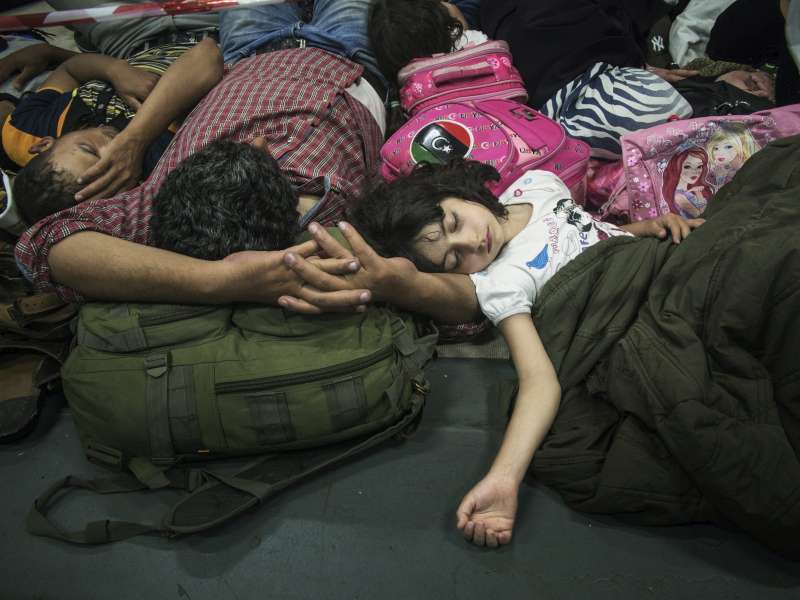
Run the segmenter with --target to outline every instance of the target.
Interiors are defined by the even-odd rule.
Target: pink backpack
[[[549,171],[559,176],[570,189],[575,200],[582,203],[590,148],[583,142],[567,137],[559,123],[524,105],[510,100],[479,100],[445,104],[417,113],[384,144],[381,150],[381,175],[388,181],[411,172],[417,163],[424,162],[442,164],[454,157],[462,157],[490,164],[498,170],[502,179],[489,187],[494,194],[499,194],[529,169],[539,169]]]
[[[403,109],[410,115],[443,103],[467,100],[496,99],[512,99],[524,103],[528,97],[520,74],[513,64],[508,45],[505,41],[488,41],[454,52],[413,60],[399,72],[400,99]]]
[[[621,137],[622,160],[618,167],[610,165],[597,171],[594,175],[605,180],[600,188],[612,189],[611,196],[599,210],[599,217],[606,220],[635,222],[672,212],[687,217],[701,216],[711,199],[722,186],[729,182],[749,157],[771,141],[800,133],[800,103],[745,115],[704,117],[666,123]],[[592,181],[590,188],[598,187],[599,182]],[[616,177],[616,184],[610,183],[610,177]]]

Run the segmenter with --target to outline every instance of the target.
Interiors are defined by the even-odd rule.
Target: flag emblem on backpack
[[[467,127],[459,123],[444,120],[431,123],[421,129],[414,138],[411,147],[411,156],[415,163],[421,163],[426,162],[436,164],[443,164],[454,158],[463,158],[467,156],[473,147],[473,135]]]

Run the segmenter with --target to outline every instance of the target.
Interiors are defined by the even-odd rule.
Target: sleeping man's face
[[[111,126],[101,126],[70,132],[58,138],[44,137],[30,147],[29,152],[35,154],[50,151],[49,161],[57,171],[69,174],[76,179],[84,175],[88,169],[99,161],[102,150],[115,138],[119,131]]]
[[[119,132],[114,127],[102,126],[71,132],[60,137],[53,144],[50,159],[55,168],[71,173],[75,178],[79,178],[91,167],[99,161],[101,150],[110,143]]]

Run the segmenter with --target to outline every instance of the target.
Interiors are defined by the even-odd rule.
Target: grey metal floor
[[[0,517],[0,600],[143,599],[159,600],[292,599],[567,599],[800,598],[800,569],[739,534],[707,526],[663,528],[634,528],[610,518],[589,517],[569,510],[548,490],[529,484],[522,490],[519,522],[512,545],[498,550],[483,550],[466,545],[454,528],[454,511],[464,492],[480,477],[491,459],[502,432],[504,408],[492,399],[495,382],[514,373],[504,361],[440,359],[429,368],[432,390],[420,430],[408,442],[388,446],[313,479],[212,533],[175,541],[150,537],[103,547],[78,547],[30,536],[24,530],[24,517],[31,502],[50,482],[68,473],[103,474],[84,459],[68,410],[57,409],[49,425],[46,413],[38,431],[21,443],[0,447],[0,477],[3,483]],[[169,495],[99,498],[80,494],[64,499],[53,512],[66,525],[108,516],[135,518],[158,516],[173,497]]]

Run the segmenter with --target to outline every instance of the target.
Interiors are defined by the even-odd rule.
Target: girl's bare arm
[[[555,370],[540,339],[530,314],[517,314],[500,322],[500,329],[509,346],[519,380],[519,389],[514,410],[499,451],[487,475],[466,495],[457,512],[457,525],[463,532],[466,539],[478,545],[496,546],[510,542],[516,511],[518,489],[534,455],[553,423],[560,403],[560,387]]]

